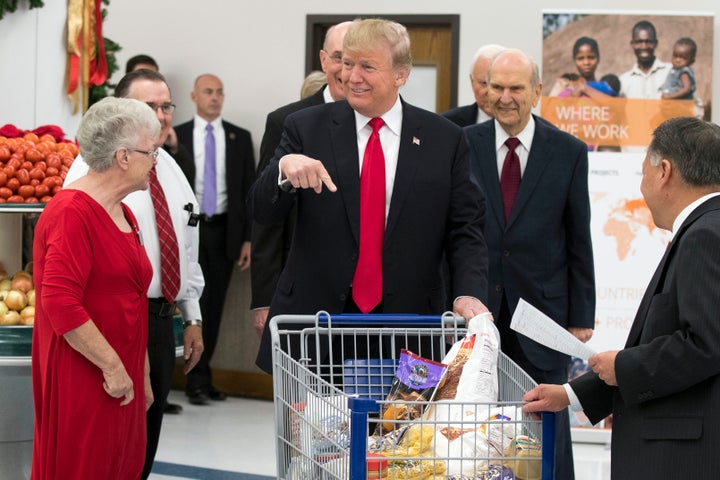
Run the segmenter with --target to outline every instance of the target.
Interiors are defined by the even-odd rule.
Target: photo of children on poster
[[[592,151],[624,151],[623,147],[644,146],[649,143],[651,132],[664,120],[679,116],[697,116],[709,121],[712,104],[712,71],[713,17],[708,15],[630,15],[568,12],[562,13],[543,13],[543,51],[542,66],[543,90],[541,116],[565,131],[585,141]]]

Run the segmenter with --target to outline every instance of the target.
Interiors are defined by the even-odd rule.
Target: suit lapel
[[[360,218],[359,209],[360,181],[358,157],[356,124],[353,110],[343,101],[344,107],[332,108],[330,132],[333,153],[328,157],[333,159],[336,176],[334,180],[339,190],[337,194],[342,195],[348,219],[355,239],[359,244],[359,224]]]
[[[421,161],[423,153],[422,143],[413,139],[422,140],[422,130],[411,110],[402,101],[403,109],[403,117],[398,157],[392,196],[386,224],[385,241],[390,237],[398,221],[405,201],[412,185],[417,168]]]
[[[490,204],[490,208],[497,223],[503,230],[506,223],[503,212],[502,194],[500,188],[498,167],[497,166],[497,153],[495,149],[495,131],[494,120],[477,127],[470,127],[471,137],[477,137],[477,142],[472,139],[468,139],[471,147],[474,151],[474,164],[472,168],[476,175],[476,179],[481,185],[486,196],[486,201]]]

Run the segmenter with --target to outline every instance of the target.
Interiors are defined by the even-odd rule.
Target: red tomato
[[[6,199],[12,196],[13,192],[9,188],[5,187],[0,187],[0,198]]]
[[[42,142],[49,142],[55,144],[56,144],[56,142],[55,137],[49,134],[45,134],[41,136],[40,136],[39,140]]]
[[[52,197],[48,195],[43,197],[40,200],[41,203],[48,203],[52,198]]]
[[[0,161],[3,162],[7,161],[10,158],[11,154],[10,148],[6,145],[0,145]]]
[[[18,195],[26,199],[35,195],[35,187],[30,185],[21,185],[18,190]]]
[[[7,182],[8,178],[7,174],[3,171],[0,170],[0,187],[5,186]]]
[[[35,187],[35,196],[42,199],[44,197],[49,195],[50,191],[50,187],[46,185],[40,184]]]
[[[36,148],[29,148],[25,153],[25,158],[30,162],[34,163],[40,160],[44,159],[45,155],[40,151]]]
[[[31,179],[43,180],[46,176],[44,171],[41,169],[37,167],[36,167],[29,171],[29,172]]]
[[[27,132],[23,137],[24,140],[29,141],[35,144],[37,144],[40,140],[37,134],[31,132]]]
[[[37,198],[33,196],[34,197],[29,197],[25,199],[25,203],[28,204],[36,204],[40,203],[38,199]]]
[[[54,195],[58,193],[62,188],[62,186],[61,185],[57,185],[51,189],[52,195]]]
[[[62,164],[62,157],[57,153],[53,152],[53,153],[48,154],[45,159],[44,162],[46,162],[47,166],[53,166],[51,167],[59,168]]]
[[[44,172],[47,168],[47,163],[44,161],[40,161],[35,164],[35,168],[37,168],[43,171]]]
[[[10,166],[5,166],[3,169],[3,171],[6,175],[8,179],[14,178],[16,173],[16,169],[14,167]]]
[[[25,199],[21,196],[17,195],[12,195],[14,196],[10,196],[7,200],[7,203],[24,203]]]
[[[21,185],[26,185],[30,183],[30,175],[28,171],[29,170],[23,169],[22,168],[16,171],[16,178],[17,178]]]
[[[42,180],[42,184],[47,186],[50,188],[54,187],[55,185],[55,181],[54,177],[46,177]]]
[[[20,168],[29,171],[33,168],[32,162],[26,161],[21,164]]]
[[[40,180],[36,179],[31,179],[30,181],[30,185],[35,186],[41,185],[40,184]]]
[[[11,158],[6,162],[6,166],[11,167],[12,167],[16,170],[19,169],[22,163],[18,158]]]
[[[47,177],[53,177],[58,175],[59,173],[59,169],[52,166],[49,166],[46,171],[45,173]]]
[[[6,183],[7,188],[8,188],[14,192],[17,192],[19,187],[20,187],[20,183],[18,179],[16,178],[9,178],[7,184]]]

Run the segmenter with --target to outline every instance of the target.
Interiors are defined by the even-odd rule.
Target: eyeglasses
[[[159,149],[157,149],[149,151],[141,150],[137,149],[129,148],[129,150],[135,152],[147,155],[153,158],[153,160],[156,160],[159,154]]]
[[[332,54],[328,53],[330,52],[325,51],[328,57],[333,63],[338,64],[342,63],[342,53],[337,51]]]
[[[146,104],[154,111],[158,111],[156,110],[161,109],[163,113],[167,115],[172,114],[175,108],[175,104],[170,103],[156,104],[152,102],[146,102]]]

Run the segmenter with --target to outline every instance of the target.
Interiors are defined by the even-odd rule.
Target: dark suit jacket
[[[495,120],[464,128],[471,150],[471,168],[485,194],[488,207],[485,232],[489,253],[489,310],[498,318],[504,292],[511,314],[521,297],[545,313],[563,327],[594,327],[595,289],[593,256],[590,233],[590,209],[588,191],[588,170],[587,145],[538,117],[534,117],[536,127],[527,164],[513,208],[507,223],[504,217],[495,146]],[[567,356],[551,350],[524,336],[517,334],[524,353],[533,364],[543,370],[562,368],[569,360]]]
[[[287,117],[281,143],[272,161],[254,185],[250,196],[253,214],[259,223],[276,223],[286,216],[293,205],[297,204],[298,220],[288,259],[271,304],[270,315],[315,313],[319,310],[343,312],[358,257],[359,227],[359,173],[355,115],[348,102],[342,101],[304,109]],[[449,259],[454,296],[469,295],[486,300],[486,244],[483,238],[484,202],[481,193],[470,177],[466,142],[459,127],[437,115],[403,103],[403,120],[395,182],[385,232],[383,254],[383,309],[385,313],[441,313],[444,309],[444,291],[439,272],[443,251]],[[279,158],[288,153],[301,153],[322,161],[338,189],[334,194],[324,189],[320,195],[309,189],[286,194],[277,187]],[[269,367],[269,336],[266,328],[258,357],[258,365]]]
[[[280,274],[286,261],[295,223],[295,214],[290,214],[284,221],[270,225],[261,225],[254,221],[252,232],[252,243],[251,268],[252,290],[251,308],[268,307],[275,291]],[[316,93],[302,100],[288,104],[268,114],[266,121],[266,125],[260,148],[260,157],[257,171],[259,175],[269,163],[280,142],[283,125],[286,117],[290,114],[310,106],[320,105],[324,103],[324,86]]]
[[[250,132],[223,120],[222,124],[225,134],[226,151],[225,156],[226,163],[227,207],[227,216],[226,256],[233,261],[238,261],[243,242],[250,241],[251,220],[246,203],[246,199],[252,183],[255,177],[254,168],[254,154]],[[178,141],[188,149],[190,153],[189,161],[177,161],[194,190],[196,174],[193,139],[194,119],[175,127]]]
[[[570,382],[589,418],[594,424],[613,412],[612,443],[612,479],[658,478],[717,478],[720,471],[720,408],[720,317],[720,196],[706,201],[694,210],[679,229],[661,261],[645,292],[623,350],[618,353],[615,364],[618,387],[609,387],[592,372]]]
[[[464,127],[477,124],[478,106],[474,101],[473,104],[457,107],[442,113],[442,115],[461,127]]]

